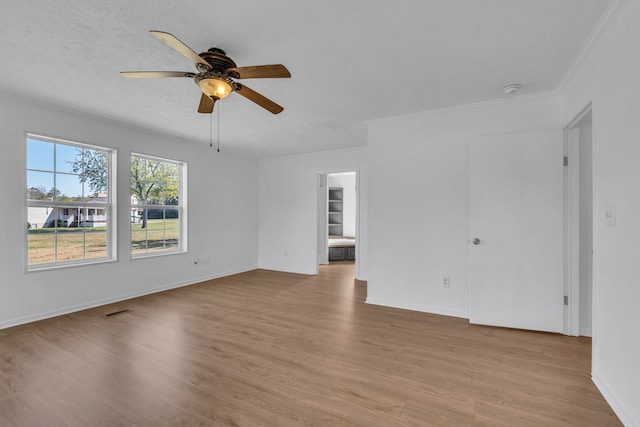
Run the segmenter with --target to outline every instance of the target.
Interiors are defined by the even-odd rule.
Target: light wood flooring
[[[621,425],[590,380],[590,339],[471,325],[466,320],[364,304],[367,283],[353,281],[353,263],[338,263],[323,267],[316,277],[258,270],[0,331],[0,425],[7,426],[382,426],[614,426]],[[105,319],[103,314],[128,308],[132,312]]]

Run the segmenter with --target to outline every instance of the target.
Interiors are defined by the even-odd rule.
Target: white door
[[[469,146],[470,211],[470,323],[556,332],[563,332],[563,173],[562,169],[563,139],[560,129],[473,138]]]

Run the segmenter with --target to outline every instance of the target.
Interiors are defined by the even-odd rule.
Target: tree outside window
[[[181,187],[184,164],[179,162],[133,154],[131,159],[131,252],[133,256],[182,251],[182,226],[181,215],[182,207]]]

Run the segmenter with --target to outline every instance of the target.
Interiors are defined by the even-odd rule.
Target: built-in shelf
[[[343,236],[343,188],[331,187],[330,186],[328,196],[328,234],[331,236]]]

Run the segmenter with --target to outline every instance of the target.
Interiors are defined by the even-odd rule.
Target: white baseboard
[[[632,418],[624,409],[620,404],[618,400],[600,376],[593,372],[591,379],[596,386],[607,402],[611,407],[625,427],[640,427],[640,424],[638,424],[638,420],[633,420]]]
[[[589,328],[581,328],[579,331],[580,336],[592,337],[592,330]]]
[[[462,311],[438,307],[428,306],[418,304],[395,301],[384,300],[368,297],[365,302],[367,304],[377,305],[381,306],[397,308],[414,311],[424,312],[434,314],[456,317],[468,319],[468,313]]]
[[[41,313],[31,315],[7,320],[0,322],[0,330],[7,328],[71,313],[101,306],[159,292],[192,285],[219,278],[250,271],[257,269],[257,266],[253,266],[244,268],[201,277],[184,282],[179,282],[165,285],[160,287],[147,289],[117,296],[96,300],[81,304],[66,307]]]

